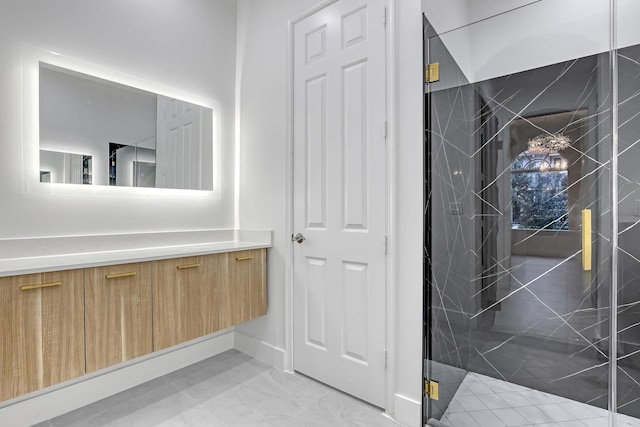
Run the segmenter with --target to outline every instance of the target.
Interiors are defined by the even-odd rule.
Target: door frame
[[[431,286],[432,280],[432,271],[429,261],[431,254],[431,208],[430,204],[431,196],[431,130],[431,117],[430,113],[431,93],[426,90],[427,82],[423,77],[423,117],[424,139],[423,168],[423,206],[423,245],[425,249],[423,256],[423,316],[422,359],[422,383],[426,382],[428,378],[427,362],[432,359],[431,350],[431,324],[432,290]],[[423,23],[423,65],[426,69],[429,63],[428,26],[427,19],[423,11],[422,15]],[[421,401],[421,425],[425,426],[431,413],[430,398],[423,393]]]
[[[385,394],[386,398],[385,413],[394,414],[395,368],[395,341],[396,313],[395,304],[396,296],[395,269],[396,261],[395,238],[397,205],[396,200],[396,141],[395,137],[396,121],[396,78],[395,63],[397,46],[395,18],[396,4],[397,0],[384,0],[386,15],[380,10],[380,24],[386,24],[385,92],[386,106],[386,169],[385,173],[386,185],[386,222],[387,252],[385,270],[386,319],[385,324],[386,357],[387,367],[385,376],[386,382]],[[287,158],[285,171],[286,183],[286,207],[285,228],[288,233],[294,234],[294,140],[293,136],[294,74],[294,32],[296,24],[339,0],[320,0],[315,6],[287,21],[286,74],[286,154]],[[284,371],[294,373],[293,364],[294,359],[293,344],[294,337],[293,326],[294,246],[292,241],[285,257],[285,328]]]

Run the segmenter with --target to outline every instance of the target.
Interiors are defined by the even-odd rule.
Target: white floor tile
[[[547,423],[555,421],[549,415],[545,414],[542,410],[535,406],[527,406],[523,407],[514,408],[530,423],[535,424]]]
[[[499,393],[498,396],[504,400],[510,407],[530,406],[532,404],[526,398],[515,392],[509,393]]]
[[[623,414],[618,414],[617,417],[618,426],[621,427],[640,427],[640,421],[639,419],[633,418]]]
[[[492,409],[507,408],[512,407],[512,405],[504,400],[500,395],[496,394],[484,394],[482,395],[478,395],[477,397],[488,409]]]
[[[473,372],[469,372],[466,376],[464,381],[467,382],[473,382],[482,381],[483,378],[487,378],[486,377],[480,374]]]
[[[534,405],[542,405],[551,403],[555,403],[545,394],[537,390],[530,389],[525,391],[520,391],[519,394],[529,401]]]
[[[468,412],[468,410],[462,406],[459,400],[461,397],[456,396],[450,402],[446,412],[451,413]]]
[[[561,422],[559,423],[560,427],[585,427],[585,425],[582,421],[576,420],[572,420],[574,421],[567,421]],[[606,425],[602,425],[601,427],[606,427]]]
[[[505,425],[509,427],[516,426],[522,426],[530,424],[528,420],[523,417],[516,409],[510,408],[506,408],[502,409],[498,409],[492,410],[501,420]]]
[[[401,427],[401,425],[384,416],[381,411],[305,377],[275,370],[237,351],[230,351],[96,403],[41,424],[40,427],[204,427],[212,426],[221,427],[323,427],[330,426],[353,427]],[[467,413],[460,413],[460,419],[471,419],[475,424],[459,424],[479,427]]]
[[[494,393],[490,388],[481,381],[476,381],[478,382],[473,382],[468,384],[467,387],[471,392],[477,395],[482,394],[487,394]]]
[[[597,418],[596,418],[581,420],[582,423],[589,427],[607,427],[608,425],[608,421],[607,417],[599,417]]]
[[[442,421],[449,420],[448,425],[455,427],[472,424],[465,415],[469,415],[481,427],[513,426],[524,427],[532,426],[539,427],[608,427],[608,414],[607,410],[565,398],[474,373],[468,373],[459,390],[444,416]],[[619,413],[617,421],[619,427],[640,427],[640,420]]]
[[[477,411],[469,412],[470,415],[477,421],[480,426],[505,427],[506,425],[495,413],[490,410],[484,411]]]
[[[457,396],[464,396],[473,395],[474,393],[470,390],[469,389],[466,383],[463,383],[458,389],[455,394]]]
[[[471,411],[484,410],[488,409],[486,405],[476,396],[462,396],[457,398],[457,400],[462,407],[466,409],[466,411]]]
[[[515,391],[511,384],[505,381],[498,380],[492,379],[494,380],[489,380],[484,382],[484,384],[488,387],[495,393],[511,392]]]
[[[567,411],[559,404],[553,403],[554,404],[539,405],[538,407],[541,411],[547,415],[555,422],[576,420],[576,417]]]
[[[590,405],[584,404],[580,402],[571,402],[558,405],[564,410],[572,415],[574,419],[582,420],[583,419],[597,418],[600,416],[595,409],[599,409],[600,408],[595,408]]]
[[[484,427],[477,422],[476,422],[474,418],[468,413],[455,413],[447,415],[447,424],[453,427]]]

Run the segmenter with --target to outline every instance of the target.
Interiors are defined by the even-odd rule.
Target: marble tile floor
[[[513,426],[560,427],[608,427],[606,410],[586,404],[475,373],[468,373],[440,421],[451,427],[509,427]],[[617,427],[640,427],[640,420],[618,413],[617,418]]]
[[[119,427],[176,427],[180,426],[199,427],[253,426],[268,427],[342,426],[349,427],[397,427],[401,425],[382,414],[380,410],[301,375],[281,372],[234,350],[232,350],[64,415],[37,425],[37,427],[96,427],[100,426]]]

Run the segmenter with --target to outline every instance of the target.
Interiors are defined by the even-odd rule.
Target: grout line
[[[550,420],[542,421],[537,424],[548,424],[579,423],[586,426],[585,421],[607,422],[608,414],[607,410],[584,403],[548,393],[518,385],[519,389],[511,392],[494,390],[490,384],[500,384],[507,388],[512,383],[475,373],[469,373],[462,383],[459,389],[470,390],[472,394],[459,395],[455,394],[452,399],[456,400],[456,406],[463,410],[452,412],[447,410],[441,418],[446,421],[451,417],[464,417],[464,413],[478,424],[481,423],[472,415],[482,412],[490,411],[492,415],[504,422],[497,412],[515,411],[518,416],[526,419],[527,410],[534,408],[541,412]],[[511,394],[516,393],[530,404],[524,406],[513,405],[508,399],[502,399],[510,406],[503,408],[494,408],[467,410],[464,406],[464,400],[478,399],[486,406],[481,397],[492,395],[501,398],[500,394]],[[487,387],[492,392],[488,393],[474,393],[470,387],[480,383]],[[569,418],[557,422],[550,412],[544,410],[551,409],[559,408],[562,412],[555,417]],[[573,414],[582,412],[595,415],[588,417],[580,417]],[[575,405],[575,412],[565,409],[566,405]],[[630,422],[636,421],[634,418],[625,416],[624,419]],[[535,401],[530,400],[534,395],[540,398]],[[526,394],[533,394],[528,400]],[[640,420],[638,420],[636,426],[640,426]]]

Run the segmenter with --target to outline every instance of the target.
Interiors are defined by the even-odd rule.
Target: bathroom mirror
[[[88,155],[52,151],[44,150],[40,150],[40,182],[74,184],[92,184],[92,167],[93,161],[92,156]]]
[[[209,108],[41,62],[39,72],[40,181],[54,183],[206,190],[213,190],[213,111]]]

